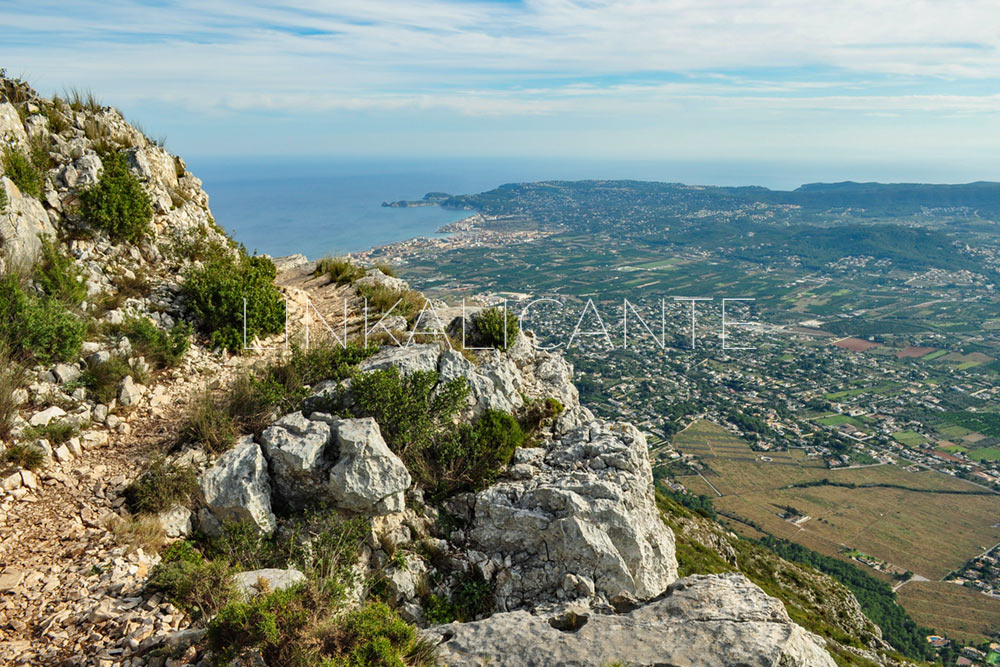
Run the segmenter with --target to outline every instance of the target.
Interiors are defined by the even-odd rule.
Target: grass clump
[[[375,264],[374,268],[378,269],[380,271],[385,275],[389,277],[398,277],[397,273],[392,265],[385,262],[380,262]]]
[[[481,346],[489,346],[502,351],[509,349],[514,343],[520,330],[517,316],[505,309],[495,307],[481,311],[474,320],[474,330]]]
[[[233,571],[227,562],[208,560],[188,541],[179,541],[171,545],[163,552],[161,561],[152,570],[146,585],[148,591],[161,593],[171,602],[194,618],[209,617],[236,597],[236,588],[232,578]]]
[[[217,453],[229,448],[239,433],[259,433],[278,415],[296,410],[308,393],[308,386],[323,380],[341,380],[351,376],[359,363],[377,351],[375,346],[363,347],[352,343],[343,347],[334,345],[313,347],[309,351],[293,346],[291,357],[286,361],[260,369],[252,370],[237,377],[224,394],[206,393],[202,400],[195,403],[180,434],[179,444],[201,445]]]
[[[87,110],[93,113],[101,111],[103,107],[99,100],[90,89],[83,90],[75,88],[70,88],[64,92],[64,98],[70,109],[76,112]]]
[[[395,667],[436,665],[433,647],[419,637],[414,627],[402,620],[396,612],[382,602],[371,602],[360,608],[331,619],[334,610],[320,592],[307,584],[260,596],[250,601],[236,601],[227,605],[209,625],[208,641],[217,665],[228,664],[247,650],[254,649],[259,652],[266,664],[367,667]]]
[[[17,416],[19,405],[14,394],[25,385],[27,380],[27,374],[25,368],[11,354],[9,345],[0,336],[0,439],[9,438]]]
[[[7,210],[8,202],[6,191],[4,188],[0,188],[0,214],[6,214]]]
[[[432,499],[439,500],[458,492],[479,490],[492,483],[509,462],[516,448],[524,443],[524,434],[516,419],[503,411],[487,410],[474,424],[456,423],[456,415],[466,404],[469,389],[464,379],[455,379],[439,385],[437,372],[419,371],[404,376],[394,367],[353,376],[348,395],[336,398],[342,414],[357,417],[371,417],[376,420],[389,447],[401,457],[408,469],[425,488]]]
[[[258,336],[278,333],[283,329],[285,321],[285,305],[274,282],[276,271],[274,264],[264,257],[246,255],[242,250],[238,257],[224,255],[190,271],[185,278],[183,288],[189,306],[200,321],[203,332],[208,335],[212,345],[225,348],[233,352],[240,350],[243,344],[244,303],[246,299],[246,336],[248,341]]]
[[[47,424],[38,426],[31,426],[25,429],[22,437],[26,439],[46,439],[50,444],[58,446],[66,442],[77,435],[79,431],[78,427],[71,423],[60,421],[53,421]]]
[[[326,276],[331,282],[339,284],[347,284],[351,283],[364,275],[364,269],[346,258],[332,257],[326,257],[317,262],[313,274],[315,277]]]
[[[179,432],[177,440],[177,445],[194,445],[201,446],[213,453],[222,453],[232,446],[238,434],[237,425],[223,400],[206,389],[201,398],[195,400]]]
[[[80,304],[87,295],[87,291],[83,276],[72,257],[59,251],[49,238],[42,237],[41,242],[41,252],[39,262],[35,274],[35,278],[45,294],[72,306]]]
[[[407,289],[397,289],[383,285],[366,284],[358,286],[358,292],[366,301],[367,312],[370,318],[392,313],[411,320],[417,316],[426,303],[425,297],[418,292]]]
[[[125,357],[118,355],[113,355],[107,360],[102,362],[90,363],[77,381],[78,385],[86,388],[91,397],[103,404],[107,405],[117,397],[120,383],[127,376],[131,375],[136,382],[143,383],[146,378],[131,366]]]
[[[45,453],[39,448],[33,445],[21,444],[12,444],[0,453],[0,462],[6,464],[5,468],[20,468],[30,470],[34,470],[39,468],[45,463]]]
[[[45,170],[35,163],[31,156],[12,147],[8,146],[3,151],[2,159],[5,175],[12,180],[21,192],[32,197],[41,198],[44,190],[45,178]]]
[[[126,317],[118,332],[128,337],[132,347],[156,368],[164,368],[176,366],[189,348],[192,328],[187,322],[179,322],[173,326],[169,332],[159,327],[147,317]]]
[[[126,546],[131,550],[141,549],[149,554],[155,554],[161,549],[166,541],[166,535],[157,517],[137,516],[123,518],[112,514],[106,526],[119,544]]]
[[[80,194],[82,216],[98,228],[106,231],[113,240],[137,242],[147,234],[153,211],[150,198],[141,182],[129,169],[126,154],[121,151],[104,155],[102,172],[97,183],[89,187]]]
[[[18,357],[27,355],[40,363],[48,363],[56,361],[69,361],[77,358],[86,329],[85,323],[68,310],[65,305],[54,299],[42,296],[28,290],[20,277],[11,273],[0,277],[0,338],[6,343],[11,354]]]
[[[156,514],[168,510],[177,505],[187,505],[198,492],[197,473],[189,466],[180,466],[168,463],[161,459],[156,459],[149,464],[143,473],[126,488],[124,494],[127,508],[133,513]]]

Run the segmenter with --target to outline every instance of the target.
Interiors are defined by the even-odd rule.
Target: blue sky
[[[626,2],[587,0],[454,1],[450,0],[295,0],[283,3],[235,0],[187,2],[104,0],[100,2],[0,1],[0,65],[48,94],[70,86],[90,89],[155,135],[166,135],[171,150],[189,157],[265,155],[449,157],[475,156],[596,159],[780,161],[941,165],[943,172],[1000,179],[1000,15],[993,0],[634,0]]]

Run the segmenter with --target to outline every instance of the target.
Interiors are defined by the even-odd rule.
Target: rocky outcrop
[[[200,512],[199,523],[202,530],[210,534],[218,532],[223,521],[249,522],[263,533],[270,533],[275,528],[275,517],[271,510],[268,466],[259,445],[250,438],[244,438],[241,442],[221,456],[216,463],[201,476],[200,484],[205,506]]]
[[[532,615],[525,611],[499,613],[485,620],[463,624],[455,623],[430,629],[424,635],[439,645],[441,661],[454,667],[488,664],[500,667],[609,665],[616,662],[631,665],[683,665],[687,667],[730,665],[800,667],[832,667],[836,664],[823,647],[823,640],[791,622],[781,602],[770,597],[740,574],[693,576],[675,582],[664,595],[627,613],[603,615],[582,607],[548,615]]]
[[[355,512],[378,515],[401,511],[405,505],[403,495],[411,483],[411,478],[404,464],[387,446],[374,419],[341,419],[316,411],[308,419],[299,411],[284,416],[263,432],[260,439],[270,462],[274,489],[288,505],[296,507],[324,501],[333,506]]]
[[[340,420],[334,423],[339,460],[329,473],[329,486],[338,507],[377,516],[401,511],[404,506],[403,493],[410,487],[411,478],[404,464],[387,446],[374,418]]]
[[[497,600],[500,609],[515,609],[550,601],[583,598],[605,602],[619,596],[646,600],[661,593],[677,576],[673,534],[661,520],[654,502],[652,480],[645,437],[631,425],[595,422],[563,434],[539,448],[520,450],[510,473],[515,479],[501,482],[475,495],[466,547],[489,555],[487,568],[496,572]]]
[[[8,178],[0,176],[0,188],[5,193],[7,204],[0,212],[0,271],[12,268],[24,268],[31,267],[37,259],[41,246],[40,236],[55,236],[55,230],[45,209],[39,200],[21,193],[15,184]]]

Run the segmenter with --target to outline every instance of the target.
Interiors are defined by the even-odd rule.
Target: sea
[[[454,194],[479,193],[507,183],[547,180],[632,179],[707,185],[760,185],[774,189],[793,189],[806,182],[846,180],[896,182],[955,182],[954,175],[911,164],[903,165],[815,162],[808,163],[623,161],[603,160],[484,159],[290,158],[252,157],[236,159],[188,159],[188,166],[203,182],[215,220],[249,250],[277,256],[300,253],[312,259],[360,251],[420,236],[434,237],[441,226],[468,216],[471,212],[429,207],[393,208],[380,206],[383,201],[416,200],[433,191]]]

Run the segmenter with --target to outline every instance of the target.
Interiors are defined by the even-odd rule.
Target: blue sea
[[[419,236],[433,236],[440,226],[466,217],[470,212],[445,210],[438,207],[396,208],[381,207],[382,201],[414,200],[433,190],[463,195],[488,190],[505,183],[563,179],[634,179],[709,185],[761,185],[775,189],[792,189],[807,182],[853,180],[952,182],[963,174],[939,173],[932,166],[816,163],[597,161],[576,160],[454,159],[426,160],[386,159],[250,158],[237,160],[190,159],[187,166],[203,181],[215,219],[251,252],[255,250],[275,256],[301,253],[312,259],[358,251]],[[965,180],[977,180],[970,172]]]

